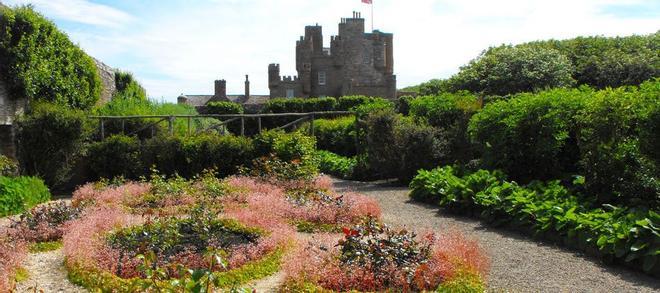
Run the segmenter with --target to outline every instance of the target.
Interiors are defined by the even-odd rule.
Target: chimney
[[[225,100],[227,99],[226,88],[226,81],[224,80],[216,80],[215,83],[215,90],[214,97],[217,99],[221,99]]]
[[[250,84],[249,77],[250,76],[246,75],[245,86],[245,95],[246,99],[250,97]]]

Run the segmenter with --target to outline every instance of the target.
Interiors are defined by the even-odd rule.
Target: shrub
[[[577,171],[576,163],[579,158],[579,151],[576,144],[578,134],[576,116],[583,107],[586,97],[592,93],[590,89],[574,90],[557,89],[535,94],[520,94],[509,100],[490,103],[470,119],[469,130],[470,135],[483,155],[482,159],[485,166],[491,169],[501,169],[514,180],[526,182],[536,179],[548,179],[557,178],[565,173]]]
[[[503,46],[495,48],[491,48],[462,68],[460,72],[451,78],[450,82],[454,90],[466,90],[476,93],[480,93],[488,95],[503,95],[524,92],[533,92],[556,87],[571,87],[575,82],[571,75],[574,69],[569,59],[559,51],[554,49]]]
[[[660,183],[657,179],[660,168],[654,156],[653,140],[657,135],[650,135],[651,131],[658,128],[656,116],[660,108],[660,81],[644,83],[640,89],[632,88],[607,89],[595,93],[588,101],[579,115],[580,130],[578,143],[581,157],[580,166],[585,178],[587,190],[602,203],[623,203],[629,205],[645,204],[655,208],[659,206]]]
[[[333,119],[319,119],[314,121],[314,135],[316,139],[318,149],[326,150],[345,156],[352,156],[356,155],[356,144],[355,117],[350,116]],[[309,124],[307,124],[300,130],[304,133],[309,133]]]
[[[15,239],[19,239],[30,242],[49,243],[60,240],[64,232],[65,223],[71,220],[77,219],[83,210],[79,207],[74,207],[62,201],[58,201],[38,206],[22,214],[17,221],[12,221],[10,228],[10,233]],[[48,247],[49,245],[43,245]]]
[[[37,12],[30,6],[11,8],[2,6],[0,11],[0,70],[13,96],[38,101],[50,102],[77,109],[89,109],[98,101],[101,91],[101,83],[94,60],[86,54],[50,21]]]
[[[496,225],[506,224],[533,231],[535,235],[545,236],[554,241],[560,241],[581,250],[591,251],[598,250],[604,258],[617,260],[648,272],[658,272],[655,253],[658,249],[658,228],[652,224],[660,220],[660,215],[646,207],[630,208],[619,208],[605,204],[602,208],[592,208],[593,202],[589,197],[573,194],[558,181],[543,183],[537,181],[523,187],[514,182],[506,182],[502,173],[482,170],[471,174],[463,174],[451,166],[428,171],[420,171],[419,175],[410,183],[412,199],[434,202],[453,211],[478,215],[483,219]]]
[[[18,174],[18,167],[17,163],[5,156],[1,155],[0,156],[0,176],[14,176]]]
[[[183,150],[185,161],[189,164],[188,172],[179,172],[184,176],[191,177],[197,174],[201,174],[204,169],[215,169],[219,176],[228,176],[237,173],[240,166],[247,166],[255,156],[253,142],[249,139],[244,137],[230,136],[206,135],[200,135],[187,140],[183,140]],[[171,169],[178,170],[177,165],[172,165]]]
[[[12,292],[15,288],[15,277],[23,262],[27,258],[28,252],[26,243],[3,237],[0,240],[0,291],[5,292]]]
[[[8,177],[0,177],[0,217],[21,213],[37,205],[50,199],[50,192],[42,180],[34,177],[16,177],[12,178]]]
[[[298,160],[304,163],[311,160],[314,154],[316,142],[314,138],[298,132],[290,133],[286,133],[282,131],[276,131],[272,130],[263,132],[254,138],[255,151],[257,156],[266,156],[273,154],[285,161],[289,161]]]
[[[262,111],[264,113],[297,113],[312,112],[331,111],[335,110],[336,104],[337,102],[335,98],[327,97],[329,98],[293,98],[295,99],[283,98],[271,99],[267,102]]]
[[[206,114],[218,114],[222,115],[231,114],[244,114],[244,109],[242,105],[237,103],[224,101],[217,101],[213,102],[209,102],[206,106]]]
[[[438,129],[438,140],[442,142],[445,150],[441,159],[442,165],[453,164],[459,163],[464,164],[475,158],[476,154],[475,146],[470,141],[467,131],[469,122],[472,116],[480,110],[481,106],[478,97],[465,92],[460,92],[455,94],[442,94],[434,96],[430,96],[418,97],[410,102],[410,115],[418,121],[429,124]]]
[[[334,291],[386,292],[393,291],[425,291],[434,290],[444,284],[454,284],[453,287],[468,286],[460,277],[464,273],[474,277],[470,281],[479,283],[483,288],[483,279],[488,269],[489,261],[476,242],[459,235],[436,235],[428,234],[418,238],[413,232],[403,230],[395,230],[370,219],[357,226],[343,228],[344,236],[341,240],[333,235],[322,235],[311,240],[304,249],[301,249],[287,259],[283,265],[286,276],[284,290],[317,292]]]
[[[315,157],[319,164],[319,170],[327,174],[339,177],[343,179],[354,179],[354,173],[356,168],[357,162],[356,158],[347,158],[337,154],[328,151],[322,150],[317,150]]]
[[[194,115],[198,114],[194,107],[182,104],[160,103],[146,99],[126,98],[116,98],[94,110],[94,115],[101,116],[134,116],[167,115]],[[109,136],[113,134],[122,134],[122,128],[125,134],[136,134],[141,138],[149,138],[154,136],[154,134],[164,134],[168,133],[168,126],[167,122],[161,122],[151,128],[148,125],[154,123],[163,118],[142,118],[136,119],[112,120],[104,120],[104,126],[105,136]],[[186,135],[188,132],[188,123],[186,119],[175,119],[173,122],[173,130],[176,135]],[[190,132],[205,128],[210,125],[211,119],[199,118],[201,119],[192,119]]]
[[[114,75],[115,75],[115,84],[117,91],[113,99],[120,99],[143,100],[147,100],[147,96],[146,91],[135,79],[132,74],[133,73],[117,71]]]
[[[72,176],[72,171],[86,151],[86,143],[90,135],[90,126],[83,111],[67,109],[53,104],[39,104],[33,106],[32,111],[18,118],[16,125],[17,151],[22,173],[43,178],[47,185],[56,189],[64,187]]]
[[[135,137],[130,137],[122,135],[114,135],[102,141],[93,143],[89,147],[89,166],[93,173],[94,178],[106,178],[110,179],[116,176],[122,176],[126,178],[136,178],[144,174],[144,168],[149,166],[143,166],[140,157],[140,141]]]
[[[342,96],[337,99],[337,104],[335,108],[336,111],[352,111],[357,107],[366,104],[372,103],[379,100],[384,100],[381,98],[362,96]]]
[[[179,175],[190,178],[207,169],[214,169],[219,176],[226,176],[237,173],[240,166],[247,166],[255,156],[253,150],[253,145],[250,139],[243,137],[204,134],[185,138],[174,136],[159,136],[140,142],[137,138],[118,135],[93,144],[90,149],[90,167],[92,172],[99,177],[108,178],[119,176],[131,179],[137,179],[142,176],[148,176],[152,167],[167,175]]]

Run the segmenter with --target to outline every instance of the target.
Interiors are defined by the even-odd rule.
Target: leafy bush
[[[5,156],[1,155],[0,156],[0,176],[14,176],[18,174],[18,167],[17,163]]]
[[[319,119],[314,121],[314,135],[316,139],[318,149],[326,150],[345,156],[352,156],[356,155],[356,144],[355,117],[350,116],[333,119]],[[306,124],[301,130],[304,133],[309,133],[310,124]]]
[[[324,173],[331,175],[336,176],[343,179],[354,179],[354,173],[356,169],[357,162],[357,158],[347,158],[337,154],[328,151],[322,150],[317,150],[315,157],[319,164],[319,170]]]
[[[114,73],[115,77],[115,84],[117,91],[113,99],[119,99],[142,100],[147,100],[147,96],[146,91],[135,79],[131,73],[118,71]]]
[[[162,103],[155,102],[147,99],[127,98],[116,98],[94,110],[94,115],[101,116],[133,116],[166,115],[194,115],[198,114],[194,107],[182,104]],[[155,134],[168,133],[168,126],[167,122],[162,122],[154,127],[154,134],[148,124],[158,122],[159,118],[143,118],[139,119],[126,119],[122,121],[118,120],[104,120],[104,126],[105,136],[109,136],[113,134],[121,134],[123,128],[125,134],[130,134],[134,133],[143,138],[150,138]],[[188,123],[186,119],[175,119],[173,123],[173,130],[176,135],[187,135],[188,131]],[[192,132],[210,125],[211,119],[192,119],[191,128]]]
[[[80,109],[89,109],[98,101],[101,91],[101,81],[94,60],[86,54],[50,21],[37,12],[30,6],[11,8],[1,6],[0,11],[0,70],[13,96],[38,101],[52,102],[68,107]]]
[[[634,87],[628,88],[608,89],[596,92],[587,102],[579,117],[580,130],[578,143],[581,157],[580,163],[581,173],[585,175],[587,190],[602,203],[624,203],[630,205],[646,204],[654,208],[660,207],[660,182],[658,178],[660,166],[654,156],[653,145],[657,146],[657,134],[651,134],[654,129],[658,129],[657,116],[660,109],[660,81],[646,82],[639,89]]]
[[[17,221],[12,221],[9,231],[13,238],[30,242],[45,243],[52,243],[61,239],[64,232],[65,223],[71,220],[77,219],[81,214],[82,208],[78,207],[74,207],[62,201],[58,201],[38,206],[22,214]],[[43,246],[48,247],[53,245],[46,244]]]
[[[21,213],[41,203],[48,201],[51,195],[49,190],[41,179],[33,177],[0,177],[0,217]]]
[[[593,92],[589,89],[575,90],[556,89],[536,94],[520,94],[509,100],[496,102],[489,104],[472,118],[469,125],[469,131],[470,135],[483,155],[482,159],[485,166],[491,169],[501,169],[514,180],[526,182],[536,179],[546,180],[559,177],[568,172],[576,172],[579,158],[579,151],[576,144],[578,133],[576,117],[583,107],[585,99]]]
[[[491,48],[483,53],[476,59],[472,61],[467,65],[461,68],[460,72],[449,80],[454,90],[464,90],[489,95],[503,95],[524,92],[533,92],[556,87],[571,87],[575,82],[572,77],[574,69],[569,59],[558,50],[541,48],[530,48],[522,46],[503,46],[495,48]]]
[[[452,90],[451,86],[448,80],[442,79],[433,79],[429,81],[422,83],[418,85],[408,87],[403,89],[403,91],[409,91],[414,92],[422,96],[433,95],[437,95],[442,93],[451,92]]]
[[[93,143],[89,147],[89,166],[95,179],[102,178],[112,178],[116,176],[122,176],[126,178],[136,178],[144,174],[144,167],[140,159],[140,141],[135,137],[131,137],[120,135],[114,135],[102,141]]]
[[[337,104],[335,108],[336,111],[352,111],[356,107],[366,104],[373,103],[380,100],[384,100],[385,99],[375,97],[359,96],[342,96],[337,99]]]
[[[206,114],[219,114],[223,115],[228,114],[244,114],[244,109],[242,105],[237,103],[224,101],[217,101],[213,102],[209,102],[206,106]]]
[[[215,169],[219,176],[226,176],[237,173],[240,166],[248,166],[254,157],[253,146],[251,139],[241,137],[204,134],[190,137],[162,136],[155,137],[141,142],[136,138],[117,135],[93,144],[90,148],[90,170],[97,176],[101,178],[112,178],[116,176],[121,176],[131,179],[137,179],[142,176],[148,176],[152,167],[167,175],[172,175],[176,174],[190,178],[207,169]]]
[[[472,116],[479,111],[481,107],[479,99],[477,97],[466,92],[460,92],[456,94],[442,94],[434,96],[430,96],[418,97],[410,102],[410,115],[420,122],[428,124],[438,129],[439,140],[445,145],[445,152],[441,162],[443,165],[459,163],[464,164],[468,162],[476,157],[474,145],[470,141],[467,132],[469,122]]]
[[[263,108],[262,112],[267,113],[300,113],[309,112],[334,111],[337,103],[336,98],[328,97],[326,98],[293,98],[295,99],[284,98],[270,99]]]
[[[80,158],[86,153],[86,143],[90,136],[91,128],[85,115],[82,111],[69,109],[52,104],[38,104],[33,106],[31,112],[18,118],[16,122],[17,155],[20,162],[22,173],[43,178],[47,185],[56,189],[64,187],[73,175],[72,171],[79,162]]]
[[[471,174],[463,174],[450,166],[429,171],[420,171],[419,175],[411,182],[411,197],[416,200],[434,202],[453,211],[479,215],[483,219],[497,225],[506,224],[530,229],[537,235],[545,236],[552,240],[560,241],[578,249],[589,251],[598,250],[603,257],[635,265],[650,273],[653,269],[657,273],[656,258],[660,245],[657,225],[660,221],[660,216],[654,211],[647,208],[618,208],[605,204],[602,208],[592,208],[593,202],[587,197],[574,195],[557,181],[545,183],[534,182],[524,188],[513,182],[504,181],[502,173],[482,170]]]
[[[206,169],[215,169],[219,176],[228,176],[237,173],[240,166],[246,166],[250,164],[252,159],[256,157],[253,142],[249,139],[244,137],[230,136],[206,135],[200,135],[186,140],[182,140],[183,152],[184,156],[180,160],[185,158],[188,167],[186,172],[180,171],[180,165],[169,163],[173,165],[169,169],[174,171],[178,170],[183,176],[190,177],[200,174]],[[156,164],[157,168],[164,164]],[[155,154],[163,153],[160,151],[156,151]]]

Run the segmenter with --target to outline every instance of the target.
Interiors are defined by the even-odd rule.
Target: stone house
[[[242,104],[247,111],[254,109],[255,110],[268,101],[269,97],[268,95],[252,95],[250,92],[250,85],[249,76],[246,74],[245,86],[245,90],[244,94],[234,94],[228,95],[226,89],[226,80],[214,80],[214,95],[199,95],[181,94],[177,99],[177,104],[185,104],[193,106],[200,113],[205,113],[205,107],[208,103],[216,101],[228,101]]]
[[[393,34],[385,33],[375,30],[370,33],[365,33],[365,20],[361,17],[360,13],[354,12],[352,18],[341,19],[338,36],[331,36],[330,48],[323,47],[323,40],[322,27],[317,25],[305,27],[305,35],[300,37],[296,45],[296,64],[297,76],[280,76],[280,69],[279,64],[270,64],[268,68],[269,80],[270,98],[283,97],[321,97],[328,96],[337,97],[349,95],[362,95],[382,97],[390,99],[396,98],[396,77],[393,73]]]

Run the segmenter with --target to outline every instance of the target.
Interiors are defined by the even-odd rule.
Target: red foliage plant
[[[393,261],[381,267],[375,267],[373,262],[359,263],[342,261],[342,243],[346,243],[345,239],[356,236],[357,230],[347,228],[344,232],[344,240],[340,235],[330,234],[316,235],[305,245],[300,245],[296,251],[285,259],[283,267],[287,284],[311,283],[323,288],[341,292],[355,290],[371,292],[393,290],[413,291],[436,290],[441,283],[451,280],[460,273],[467,273],[479,276],[483,280],[487,273],[489,266],[489,259],[475,240],[468,239],[459,232],[451,231],[443,235],[437,236],[431,233],[416,238],[420,245],[430,247],[430,253],[427,260],[411,267],[405,266],[398,266]],[[362,238],[361,243],[367,243],[370,241]]]
[[[151,189],[151,184],[147,183],[142,183],[130,182],[119,186],[115,186],[99,187],[92,183],[89,183],[77,189],[73,194],[72,202],[74,206],[86,205],[91,203],[106,204],[119,204],[128,200],[134,200],[134,198],[148,193]]]
[[[11,292],[15,284],[14,279],[16,271],[27,256],[27,246],[25,242],[12,239],[8,237],[0,236],[0,292]]]

